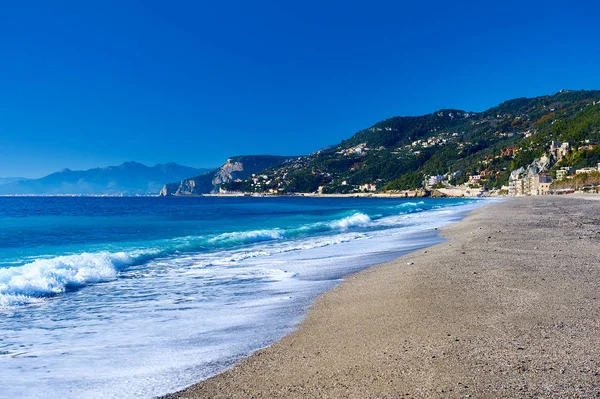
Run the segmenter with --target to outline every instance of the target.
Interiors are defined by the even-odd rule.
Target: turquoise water
[[[457,199],[408,200],[359,198],[19,198],[2,197],[0,205],[0,397],[151,397],[181,388],[231,366],[237,359],[280,338],[295,327],[314,297],[337,284],[344,275],[438,241],[433,229],[459,219],[468,210],[480,205],[480,201]]]

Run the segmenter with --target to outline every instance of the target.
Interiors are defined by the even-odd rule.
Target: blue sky
[[[380,120],[397,115],[418,115],[449,107],[479,112],[510,98],[548,94],[564,89],[600,89],[600,5],[595,1],[564,2],[542,1],[463,2],[339,1],[266,2],[260,1],[199,1],[5,2],[0,13],[0,66],[0,176],[37,177],[65,167],[82,169],[133,160],[149,164],[175,162],[196,167],[216,166],[229,156],[247,154],[304,154],[335,143]]]

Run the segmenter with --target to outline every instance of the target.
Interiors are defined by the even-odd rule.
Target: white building
[[[377,190],[377,188],[376,184],[368,183],[358,186],[361,191],[369,192],[373,192]]]
[[[481,175],[471,175],[469,178],[469,183],[472,184],[479,184],[481,180]]]
[[[440,175],[436,175],[434,176],[429,176],[426,183],[427,186],[431,187],[436,185],[443,181],[444,176]]]
[[[578,174],[585,174],[595,172],[597,171],[597,169],[588,167],[580,169],[577,169],[575,173]]]
[[[556,171],[556,179],[558,180],[562,180],[566,177],[572,174],[572,168],[570,167],[562,167]]]

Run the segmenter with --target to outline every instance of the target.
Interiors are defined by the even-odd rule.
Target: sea
[[[486,200],[466,199],[429,199],[266,197],[196,197],[192,198],[152,197],[0,197],[0,398],[151,398],[178,390],[219,373],[260,348],[264,348],[297,328],[316,297],[343,281],[343,277],[407,253],[442,241],[436,229],[459,220]]]

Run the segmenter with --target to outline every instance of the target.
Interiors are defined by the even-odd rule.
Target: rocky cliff
[[[297,157],[276,156],[268,155],[259,155],[255,156],[238,156],[230,158],[220,167],[210,172],[188,179],[177,182],[166,184],[160,192],[160,196],[181,196],[198,195],[214,193],[218,193],[221,184],[231,182],[239,179],[243,180],[252,175],[291,159],[296,159]]]

